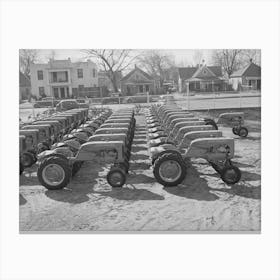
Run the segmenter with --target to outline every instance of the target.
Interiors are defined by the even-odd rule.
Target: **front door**
[[[65,98],[65,89],[66,88],[62,87],[60,89],[60,94],[62,99]]]
[[[257,80],[257,90],[261,90],[261,80]]]

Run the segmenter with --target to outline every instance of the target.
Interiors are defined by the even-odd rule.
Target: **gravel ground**
[[[145,119],[141,114],[137,119],[136,131],[132,149],[130,169],[126,185],[121,189],[112,189],[106,181],[107,166],[97,166],[90,162],[85,163],[66,189],[58,191],[49,191],[39,185],[36,175],[36,166],[26,170],[20,178],[19,196],[20,210],[20,232],[37,231],[261,231],[261,200],[260,117],[248,121],[249,135],[248,139],[240,139],[235,135],[236,156],[234,160],[242,171],[242,177],[239,183],[231,187],[224,184],[211,167],[203,159],[192,160],[188,167],[186,178],[182,184],[176,187],[166,188],[156,182],[153,176],[150,164],[147,145]],[[222,127],[223,135],[233,137],[231,129],[227,127]]]

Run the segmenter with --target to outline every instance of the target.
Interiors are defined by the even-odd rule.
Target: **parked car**
[[[60,101],[54,100],[42,100],[40,101],[36,101],[33,106],[35,108],[43,108],[56,106],[59,102]]]
[[[144,94],[140,94],[142,95],[138,94],[140,95],[126,97],[124,100],[124,103],[147,103],[148,99],[147,101],[147,95],[146,93]],[[158,97],[151,95],[149,95],[149,101],[152,102],[156,102],[158,98]]]
[[[107,98],[103,98],[102,100],[102,104],[119,104],[119,98],[117,97],[109,97]]]
[[[89,101],[85,99],[76,99],[77,103],[78,101],[79,108],[89,108]]]
[[[56,106],[57,111],[64,111],[68,110],[75,109],[79,108],[79,104],[76,100],[72,99],[64,99],[66,100],[61,100]]]

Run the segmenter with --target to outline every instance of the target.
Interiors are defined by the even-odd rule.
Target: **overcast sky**
[[[43,49],[39,50],[39,61],[37,62],[47,62],[49,58],[52,54],[52,51],[55,51],[55,59],[67,59],[69,56],[73,62],[78,61],[83,61],[87,59],[85,54],[80,51],[82,50],[74,49]],[[186,66],[188,65],[195,64],[194,58],[196,51],[197,50],[187,49],[176,49],[171,50],[168,49],[164,50],[159,50],[165,53],[170,54],[174,56],[175,62],[176,64],[180,64],[183,63],[185,67]],[[210,64],[211,62],[211,58],[212,50],[200,50],[202,54],[203,59],[205,60],[206,64]]]

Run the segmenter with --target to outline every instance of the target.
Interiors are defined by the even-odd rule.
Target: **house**
[[[127,95],[134,95],[138,93],[144,93],[148,92],[152,94],[153,93],[157,91],[158,87],[158,83],[155,79],[135,65],[135,68],[125,76],[122,78],[120,82],[122,95],[126,96]]]
[[[252,89],[253,90],[261,90],[261,67],[252,62],[252,59],[250,59],[250,63],[245,67],[241,69],[240,69],[232,74],[229,81],[232,86],[233,89],[236,90]]]
[[[98,83],[99,87],[106,87],[109,91],[113,92],[114,90],[114,88],[111,81],[107,75],[105,71],[99,71],[98,74]],[[122,73],[121,71],[117,71],[115,74],[116,77],[117,87],[120,88],[120,81],[122,77]]]
[[[221,66],[215,66],[199,65],[195,67],[182,67],[178,68],[178,75],[179,73],[178,84],[179,92],[186,92],[189,85],[189,91],[197,91],[202,92],[217,91],[224,90],[227,84],[223,77],[222,70]]]
[[[31,85],[29,77],[21,72],[20,70],[19,72],[19,101],[26,100],[31,97]]]
[[[38,64],[33,63],[30,67],[31,75],[31,82],[32,94],[38,98],[42,97],[51,96],[60,99],[74,97],[99,97],[98,78],[98,70],[96,64],[89,60],[85,62],[71,62],[70,57],[66,60],[56,60],[50,59],[48,63]]]

